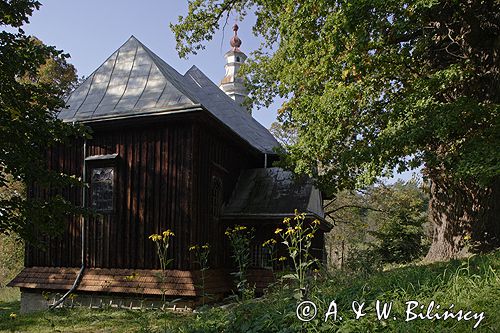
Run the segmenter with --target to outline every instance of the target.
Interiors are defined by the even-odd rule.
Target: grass
[[[406,301],[414,300],[426,306],[433,300],[444,309],[448,309],[452,303],[456,311],[461,309],[484,313],[484,317],[475,332],[500,332],[500,277],[498,273],[500,266],[500,251],[486,255],[476,256],[468,259],[425,265],[412,265],[396,268],[366,277],[356,277],[339,273],[320,278],[312,290],[310,299],[318,306],[318,316],[306,324],[298,320],[295,313],[297,302],[294,298],[293,288],[277,285],[265,297],[236,304],[229,309],[214,308],[196,314],[165,313],[154,311],[67,309],[23,315],[19,315],[19,301],[13,299],[17,295],[2,291],[0,302],[0,332],[214,332],[427,332],[471,332],[476,321],[438,320],[421,320],[405,321]],[[375,300],[393,303],[391,315],[387,320],[378,320],[375,314]],[[324,315],[332,299],[336,301],[342,321],[324,320]],[[352,301],[365,302],[365,316],[356,320],[351,307]],[[15,320],[10,318],[11,313],[17,313]]]

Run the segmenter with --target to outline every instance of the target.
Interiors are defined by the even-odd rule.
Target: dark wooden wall
[[[62,224],[65,228],[63,234],[59,237],[44,237],[40,239],[39,247],[26,246],[25,254],[25,264],[27,267],[32,266],[66,266],[71,267],[80,265],[81,239],[81,219],[78,217],[70,217]],[[82,174],[82,167],[83,141],[75,141],[70,145],[62,146],[52,149],[47,152],[47,161],[49,169],[59,172],[63,172],[80,178]],[[62,194],[68,199],[76,205],[81,205],[81,189],[76,187],[65,189]],[[55,194],[48,190],[34,185],[28,187],[28,195],[42,199],[48,196]]]
[[[190,245],[210,243],[211,249],[211,268],[221,267],[229,261],[230,252],[224,234],[225,227],[213,214],[212,181],[215,176],[221,180],[223,190],[221,204],[229,200],[242,168],[261,167],[261,157],[236,139],[235,135],[232,139],[227,132],[200,120],[159,120],[153,123],[122,126],[101,126],[94,129],[93,138],[87,141],[86,156],[113,154],[117,152],[118,156],[115,161],[97,161],[87,162],[87,175],[93,167],[115,165],[115,176],[114,211],[86,219],[86,267],[154,269],[159,268],[155,245],[148,237],[152,234],[170,229],[175,233],[169,251],[169,258],[175,259],[170,268],[183,269],[198,269],[189,250]],[[68,218],[64,232],[61,236],[45,239],[46,249],[28,247],[26,253],[26,266],[80,267],[81,239],[81,217]],[[79,142],[72,145],[53,149],[49,153],[49,168],[81,177],[82,173],[83,143]],[[68,189],[64,195],[77,204],[81,204],[81,189]],[[87,190],[87,204],[90,202]]]
[[[194,133],[194,176],[193,189],[195,194],[193,219],[200,222],[195,224],[195,230],[193,230],[193,244],[202,245],[208,243],[211,248],[210,264],[211,268],[227,267],[230,263],[230,256],[231,252],[227,238],[224,234],[226,227],[223,221],[213,216],[213,206],[212,189],[214,177],[219,178],[222,182],[223,193],[221,202],[222,206],[229,201],[239,176],[242,169],[259,167],[261,162],[260,157],[244,149],[235,140],[226,137],[212,127],[206,126],[202,123],[198,123],[193,127]]]
[[[174,259],[173,268],[185,269],[188,265],[188,249],[192,224],[192,204],[193,150],[192,123],[176,121],[160,123],[156,125],[98,130],[93,135],[93,139],[87,141],[87,156],[118,153],[118,158],[113,162],[87,162],[87,171],[89,175],[92,166],[115,165],[115,179],[114,212],[87,219],[86,228],[86,263],[88,267],[133,268],[159,268],[154,242],[148,239],[149,235],[171,228],[176,235],[172,241],[169,256]],[[68,219],[66,231],[61,236],[47,239],[45,249],[28,247],[26,255],[26,266],[54,266],[73,267],[80,266],[81,237],[80,230],[81,218]],[[81,144],[71,147],[62,147],[49,151],[50,168],[81,176],[83,155]],[[81,197],[79,190],[69,196],[79,205]]]

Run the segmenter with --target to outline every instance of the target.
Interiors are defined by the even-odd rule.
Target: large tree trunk
[[[433,236],[431,246],[425,260],[430,261],[441,261],[465,256],[471,253],[484,252],[500,246],[500,178],[495,179],[489,186],[482,187],[471,182],[457,181],[439,172],[429,172],[428,176],[431,180],[429,211],[429,217],[433,227]]]

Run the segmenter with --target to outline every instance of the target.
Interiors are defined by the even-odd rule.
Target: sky
[[[227,26],[216,34],[213,40],[206,44],[207,48],[186,59],[180,59],[175,48],[175,38],[168,24],[178,22],[178,15],[187,15],[187,1],[175,0],[149,0],[145,1],[117,0],[87,0],[83,1],[69,0],[60,1],[50,0],[41,0],[42,6],[39,11],[35,11],[28,24],[24,28],[27,34],[33,35],[42,40],[45,44],[52,45],[71,55],[69,62],[75,66],[79,76],[88,76],[96,69],[133,34],[134,36],[183,75],[193,65],[197,66],[217,85],[224,76],[225,53],[230,49],[229,41],[233,34],[232,27],[235,22],[234,17],[230,17]],[[242,42],[241,50],[248,54],[258,47],[259,39],[252,34],[250,21],[238,22],[240,28],[238,34]],[[279,105],[276,103],[267,109],[253,110],[253,117],[268,129],[275,120]]]
[[[235,22],[234,17],[230,17],[227,25],[217,33],[211,41],[206,44],[206,49],[199,51],[197,55],[192,55],[187,59],[180,59],[175,48],[174,35],[168,24],[177,22],[179,15],[187,15],[187,1],[177,0],[149,0],[145,1],[119,0],[87,0],[83,1],[71,0],[58,1],[52,0],[42,1],[42,6],[39,11],[35,11],[28,24],[23,28],[27,33],[35,36],[48,45],[53,45],[71,55],[69,62],[75,66],[79,76],[88,76],[96,69],[133,34],[134,36],[183,75],[193,65],[197,66],[217,85],[224,76],[224,53],[230,49],[229,41],[233,33],[232,26]],[[251,17],[238,24],[240,28],[238,34],[242,42],[241,50],[248,54],[259,46],[259,39],[252,34],[251,29],[253,21]],[[253,109],[253,117],[268,129],[275,120],[279,103],[275,103],[268,108]],[[384,181],[389,184],[400,178],[406,180],[411,178],[413,172],[409,171]]]

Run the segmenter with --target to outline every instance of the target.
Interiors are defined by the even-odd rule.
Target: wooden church
[[[235,24],[230,50],[226,54],[226,74],[218,87],[194,65],[183,76],[132,36],[68,96],[66,108],[60,111],[59,116],[63,121],[83,123],[92,129],[92,138],[50,150],[47,158],[51,169],[83,177],[89,185],[84,189],[68,189],[65,194],[75,204],[91,208],[98,214],[90,218],[76,217],[67,221],[66,228],[61,236],[44,239],[45,248],[27,246],[25,256],[25,268],[9,285],[22,288],[22,310],[27,311],[44,301],[40,296],[44,292],[64,294],[69,291],[91,299],[100,295],[129,298],[158,297],[163,294],[176,298],[196,299],[201,296],[199,287],[200,271],[189,250],[192,245],[209,243],[211,247],[205,292],[214,295],[227,295],[234,288],[229,272],[234,271],[229,243],[224,234],[225,229],[236,224],[254,226],[256,235],[252,249],[252,267],[247,278],[260,290],[273,280],[261,243],[275,235],[274,230],[285,217],[293,215],[295,208],[310,218],[324,220],[321,195],[309,179],[296,180],[292,173],[271,166],[278,158],[274,148],[279,145],[271,133],[253,118],[250,111],[240,104],[247,94],[237,71],[246,58],[239,48],[241,44]],[[168,255],[173,261],[161,283],[157,277],[160,266],[154,243],[147,237],[168,229],[174,232]],[[324,243],[323,233],[332,228],[325,221],[313,246],[316,255],[322,258]],[[39,195],[34,188],[29,195]]]

